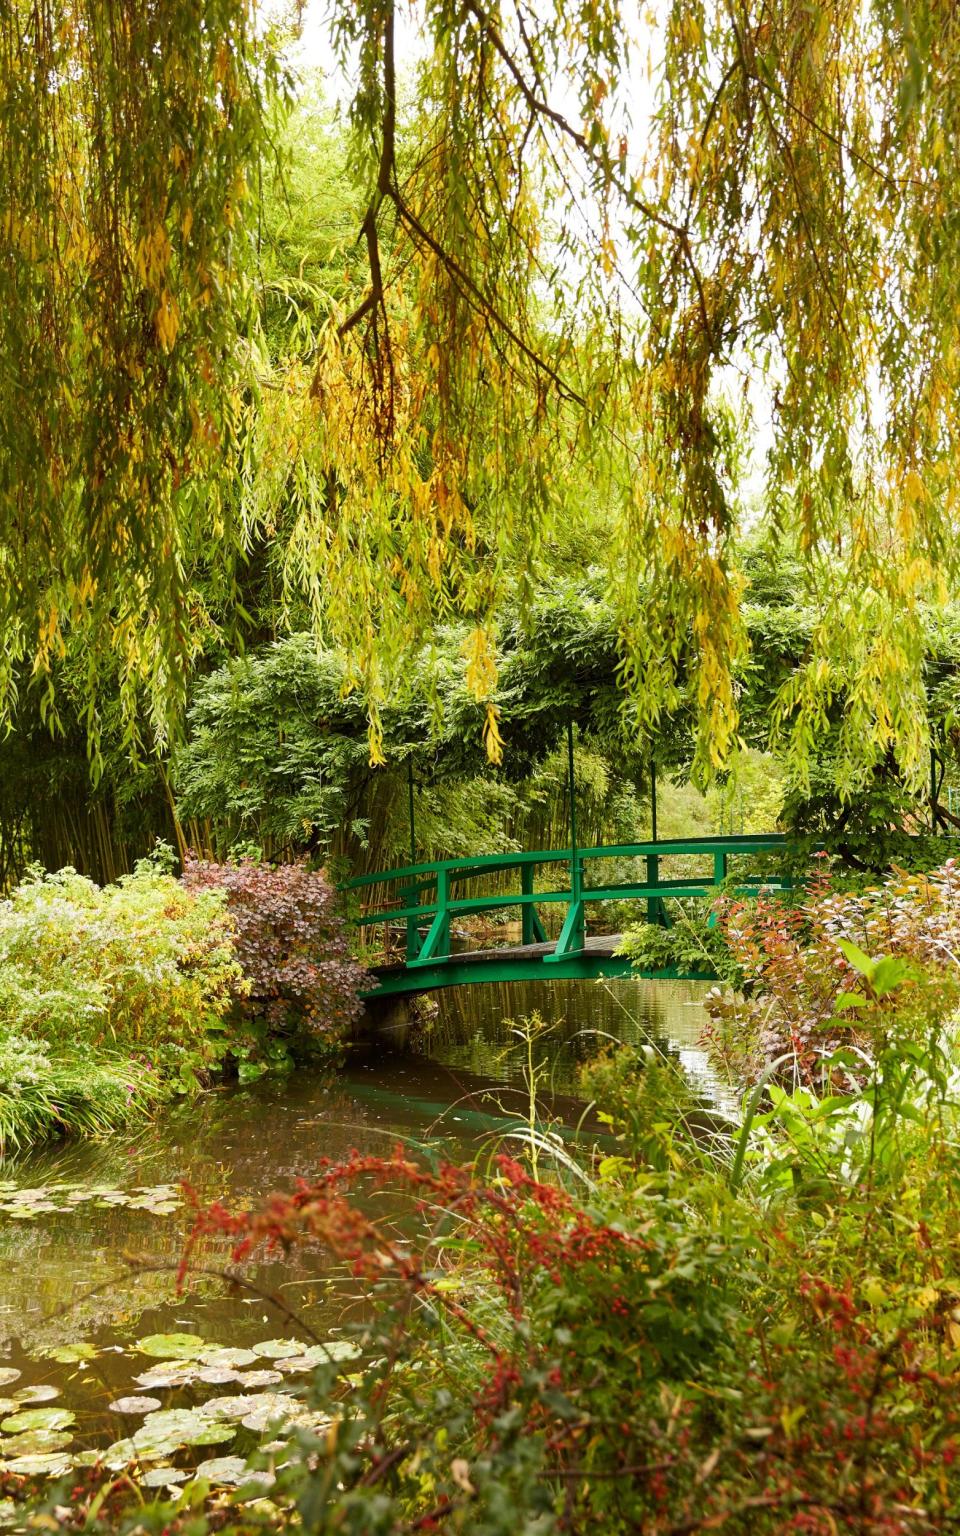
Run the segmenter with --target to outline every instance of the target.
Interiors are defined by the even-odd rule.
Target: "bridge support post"
[[[543,956],[543,964],[557,963],[573,955],[582,953],[585,947],[585,931],[584,902],[578,898],[569,903],[564,923],[554,951]]]
[[[417,917],[408,916],[406,920],[406,957],[408,961],[415,959],[420,951],[420,935]],[[401,889],[400,894],[403,905],[407,907],[415,907],[419,905],[419,887],[417,883]]]
[[[410,865],[416,864],[415,798],[414,789],[413,760],[412,756],[407,759],[408,807],[410,850]],[[406,921],[406,957],[408,961],[416,958],[420,950],[420,939],[417,917],[408,917]],[[403,905],[409,908],[419,906],[420,893],[418,882],[404,888],[400,892]]]
[[[648,896],[646,904],[647,924],[663,927],[669,926],[663,899],[657,896]],[[648,887],[659,885],[659,854],[648,854],[646,858],[646,878]]]
[[[714,853],[714,885],[719,886],[728,877],[728,855],[726,851]],[[714,928],[717,924],[717,915],[716,911],[711,911],[708,920],[708,928]]]
[[[429,930],[416,956],[408,959],[408,965],[413,967],[424,966],[436,960],[445,958],[449,955],[450,941],[450,914],[449,910],[450,888],[450,873],[448,869],[440,867],[437,872],[437,894],[435,914]]]
[[[524,945],[547,942],[547,935],[532,900],[526,900],[521,907],[521,919],[522,941]],[[523,896],[530,898],[534,895],[534,864],[524,863],[521,867],[521,892]]]

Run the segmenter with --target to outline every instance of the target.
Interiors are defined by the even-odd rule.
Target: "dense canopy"
[[[255,309],[265,174],[281,137],[285,38],[258,26],[245,0],[13,1],[0,24],[0,353],[3,702],[9,712],[25,667],[50,679],[72,638],[84,660],[93,740],[103,657],[117,657],[130,737],[145,713],[160,736],[181,711],[187,664],[213,625],[236,617],[237,558],[279,540],[288,601],[307,602],[317,634],[346,654],[348,683],[363,690],[377,756],[380,712],[437,621],[466,623],[465,683],[487,708],[486,751],[500,757],[496,689],[498,626],[527,603],[549,543],[586,485],[609,519],[605,547],[627,726],[642,737],[685,701],[692,703],[698,766],[723,764],[738,737],[736,674],[747,648],[736,540],[745,512],[796,553],[804,598],[814,616],[808,647],[770,706],[800,772],[836,698],[846,706],[835,759],[839,783],[851,787],[894,749],[908,775],[925,769],[924,633],[954,574],[960,302],[956,291],[960,29],[950,5],[675,4],[652,19],[607,0],[562,4],[332,3],[328,25],[349,89],[358,248],[342,256],[343,279],[318,307],[289,302],[297,318],[278,341]]]

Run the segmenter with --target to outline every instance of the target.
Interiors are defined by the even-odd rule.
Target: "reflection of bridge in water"
[[[357,877],[343,887],[360,906],[355,920],[362,928],[403,925],[405,940],[402,957],[373,969],[379,985],[367,996],[381,998],[485,981],[511,981],[534,977],[562,979],[634,974],[629,958],[616,954],[621,939],[605,910],[603,925],[612,931],[587,933],[589,908],[603,903],[642,903],[641,912],[629,915],[662,926],[670,926],[669,902],[684,898],[711,898],[723,882],[741,894],[790,888],[787,866],[788,839],[779,833],[671,840],[579,848],[496,854],[423,863]],[[451,947],[457,921],[468,916],[520,912],[521,943],[457,952]],[[640,863],[636,879],[589,883],[588,876],[601,862]],[[519,872],[519,889],[479,893],[475,883]],[[549,939],[543,923],[541,909],[559,905],[563,916],[558,938]],[[660,861],[669,857],[674,873],[661,879]],[[688,874],[676,873],[677,860],[694,862]],[[566,876],[562,884],[544,882],[544,873]],[[674,969],[646,974],[677,977]],[[762,872],[757,870],[758,855],[766,855]]]

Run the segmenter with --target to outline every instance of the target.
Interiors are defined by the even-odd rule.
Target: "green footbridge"
[[[344,884],[360,928],[380,927],[395,941],[396,957],[372,970],[377,984],[365,997],[381,999],[459,985],[533,978],[569,979],[634,974],[630,960],[617,953],[621,935],[611,917],[611,904],[632,904],[626,918],[670,926],[670,903],[682,898],[715,896],[722,882],[745,895],[789,888],[787,837],[779,834],[699,838],[487,855],[423,863],[362,875]],[[513,910],[520,915],[520,943],[477,949],[457,931],[462,919],[472,915],[491,916]],[[559,905],[563,917],[557,939],[549,939],[542,919],[547,908]],[[603,884],[611,863],[633,865],[636,878]],[[765,855],[762,879],[756,875],[756,856]],[[493,894],[477,891],[480,883],[498,886]],[[684,974],[671,969],[647,974],[674,977]],[[669,858],[669,874],[662,876],[660,862]]]

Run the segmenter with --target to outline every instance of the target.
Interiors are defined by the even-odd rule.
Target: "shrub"
[[[749,995],[739,997],[714,991],[706,999],[711,1018],[706,1037],[714,1052],[737,1075],[755,1077],[774,1059],[792,1052],[796,1074],[804,1083],[819,1079],[824,1058],[850,1041],[872,1050],[895,1012],[901,1037],[910,1017],[921,1031],[950,1012],[960,992],[960,866],[951,859],[931,874],[913,875],[897,869],[880,884],[857,892],[831,890],[825,877],[815,877],[797,905],[763,895],[754,901],[724,899],[716,906],[723,941]]]
[[[69,868],[51,875],[35,870],[0,906],[0,1030],[40,1039],[54,1052],[83,1044],[104,1051],[126,1050],[158,1064],[166,1075],[183,1075],[185,1081],[216,1066],[226,1048],[222,1025],[241,977],[222,896],[213,891],[193,893],[147,859],[117,884],[101,888]]]
[[[287,1043],[311,1043],[314,1048],[338,1049],[349,1027],[363,1007],[357,994],[371,982],[350,953],[344,923],[337,909],[334,892],[322,873],[310,871],[303,862],[274,867],[248,858],[222,864],[187,857],[182,882],[188,893],[224,893],[234,929],[236,953],[249,989],[238,1002],[248,1030],[260,1033],[261,1051],[268,1053]]]

